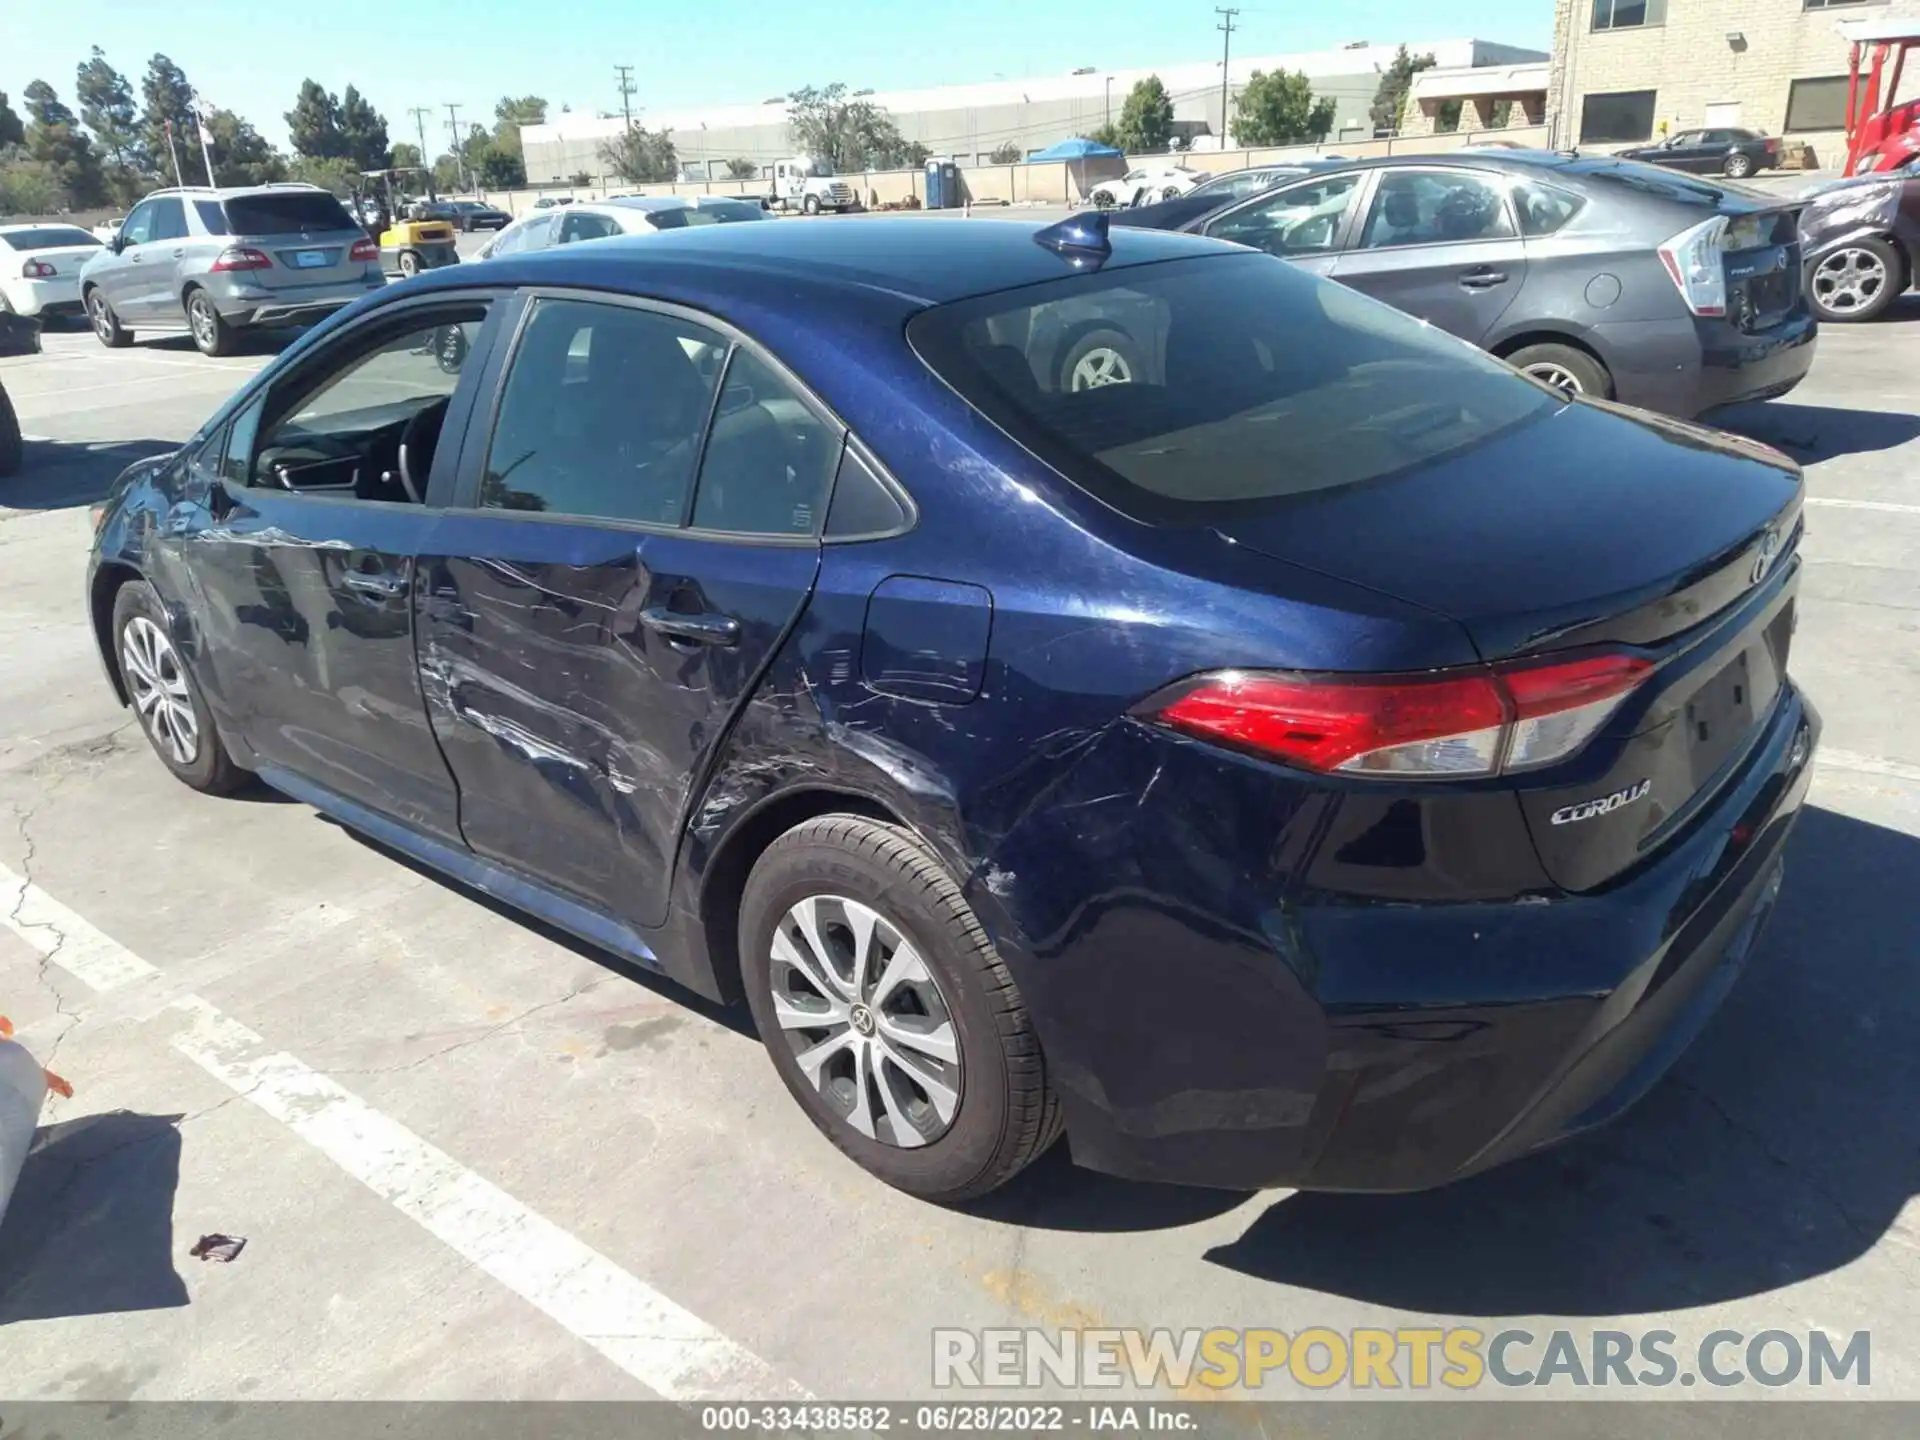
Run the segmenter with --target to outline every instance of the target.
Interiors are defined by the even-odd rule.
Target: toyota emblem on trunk
[[[1763,580],[1770,570],[1781,549],[1781,542],[1778,530],[1770,527],[1761,541],[1759,551],[1753,563],[1750,574],[1750,584],[1757,585]]]

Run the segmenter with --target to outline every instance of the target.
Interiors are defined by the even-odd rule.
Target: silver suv
[[[200,351],[213,357],[230,353],[240,329],[312,323],[385,283],[378,247],[330,192],[303,183],[231,188],[191,187],[156,191],[131,209],[115,240],[85,265],[80,275],[81,296],[96,335],[109,348],[129,345],[135,332],[189,333]]]

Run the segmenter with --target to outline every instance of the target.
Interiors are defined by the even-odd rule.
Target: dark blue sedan
[[[1786,673],[1800,570],[1801,477],[1774,451],[1557,391],[1368,298],[1255,252],[1183,234],[934,219],[710,227],[440,270],[367,298],[288,348],[174,456],[130,468],[99,515],[89,605],[110,680],[176,776],[213,793],[257,779],[426,864],[715,999],[745,998],[785,1084],[827,1137],[884,1181],[935,1200],[975,1196],[1005,1181],[1066,1132],[1078,1163],[1124,1175],[1235,1187],[1410,1188],[1439,1184],[1606,1120],[1649,1089],[1733,982],[1775,895],[1818,724]],[[1096,362],[1103,346],[1135,357],[1124,378]]]

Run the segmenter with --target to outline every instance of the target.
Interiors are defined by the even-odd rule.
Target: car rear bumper
[[[223,292],[213,291],[216,306],[225,321],[239,327],[270,327],[313,324],[385,285],[385,276],[371,268],[364,277],[348,282],[330,282],[326,284],[275,289],[251,286],[235,286]]]
[[[78,275],[39,280],[23,280],[10,301],[18,313],[36,316],[78,315],[84,313],[81,301]]]
[[[1012,966],[1038,1026],[1077,1164],[1127,1177],[1243,1189],[1412,1190],[1433,1187],[1545,1146],[1614,1117],[1646,1092],[1692,1040],[1739,974],[1778,890],[1783,847],[1806,794],[1819,719],[1790,686],[1739,766],[1689,829],[1607,887],[1579,895],[1544,886],[1504,901],[1372,904],[1284,880],[1263,898],[1261,875],[1190,859],[1196,841],[1240,845],[1248,817],[1274,798],[1235,814],[1213,802],[1173,750],[1142,751],[1156,778],[1122,827],[1104,827],[1076,794],[1059,794],[1047,808],[1079,819],[1068,829],[1006,844],[968,892]],[[1025,922],[1017,878],[1022,864],[1037,870],[1066,843],[1114,849],[1085,859],[1088,892],[1047,909],[1042,940]],[[1334,831],[1305,806],[1306,826],[1281,825],[1277,847],[1313,879],[1312,847]],[[1369,865],[1406,864],[1391,847],[1428,839],[1368,833]],[[1133,764],[1094,764],[1087,782],[1107,791]],[[1470,874],[1484,856],[1454,854],[1446,865]]]
[[[1744,333],[1722,318],[1687,317],[1596,326],[1594,334],[1615,381],[1615,398],[1624,403],[1689,420],[1724,406],[1779,397],[1794,389],[1812,367],[1818,325],[1803,305],[1798,313],[1761,334]]]

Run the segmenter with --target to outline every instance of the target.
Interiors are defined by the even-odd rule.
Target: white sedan
[[[66,223],[0,225],[0,309],[44,319],[62,315],[81,316],[83,311],[79,289],[79,275],[83,265],[102,250],[102,242],[87,231]]]
[[[1088,200],[1099,208],[1121,208],[1173,199],[1185,194],[1207,178],[1206,174],[1180,165],[1168,164],[1159,166],[1136,168],[1120,178],[1099,182],[1089,191]]]

